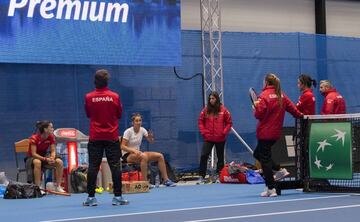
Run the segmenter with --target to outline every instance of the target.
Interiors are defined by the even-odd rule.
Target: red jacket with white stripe
[[[255,107],[254,111],[254,115],[258,121],[256,132],[257,138],[260,140],[277,140],[280,138],[284,119],[285,111],[291,113],[295,118],[299,118],[303,115],[283,92],[282,95],[282,106],[280,106],[275,90],[274,86],[266,86],[261,93],[258,98],[259,103]]]
[[[325,96],[324,102],[322,107],[321,112],[322,115],[333,114],[345,114],[346,112],[346,106],[345,99],[337,92],[335,88],[332,88],[327,91],[328,92],[323,93],[324,98]]]
[[[313,93],[312,89],[308,88],[303,91],[301,97],[300,95],[299,100],[297,104],[296,105],[297,109],[305,115],[315,115],[315,97]]]
[[[200,132],[203,137],[204,141],[215,142],[222,142],[226,140],[226,137],[230,130],[232,126],[232,120],[230,112],[222,105],[220,107],[220,111],[217,116],[213,115],[209,115],[205,112],[207,112],[207,108],[204,108],[201,112],[198,121],[198,125]]]
[[[97,89],[85,95],[85,109],[87,117],[90,118],[90,126],[89,139],[90,141],[101,140],[107,140],[114,141],[118,140],[119,132],[119,126],[118,121],[121,117],[122,111],[122,105],[118,94],[112,91],[107,87],[103,87],[105,88]]]

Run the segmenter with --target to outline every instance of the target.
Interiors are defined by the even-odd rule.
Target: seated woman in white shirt
[[[175,183],[169,179],[167,174],[165,160],[162,154],[158,152],[144,152],[140,151],[140,147],[144,136],[147,139],[149,143],[154,143],[154,138],[152,132],[147,130],[141,126],[142,124],[142,116],[138,113],[134,113],[131,118],[133,126],[125,130],[123,137],[122,136],[121,148],[123,152],[123,162],[140,164],[141,172],[144,180],[147,180],[148,170],[148,164],[151,162],[158,162],[158,166],[159,170],[164,182],[164,185],[172,187],[176,186],[176,183]]]

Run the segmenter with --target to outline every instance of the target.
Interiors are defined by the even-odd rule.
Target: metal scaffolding
[[[204,104],[207,104],[207,97],[212,90],[218,92],[222,102],[224,102],[223,89],[223,80],[222,57],[222,50],[221,27],[221,15],[220,0],[200,0],[201,8],[201,20],[202,42],[202,56],[203,64],[204,86],[203,92]],[[212,170],[214,174],[215,162],[216,157],[214,148],[212,149],[210,164]]]
[[[212,91],[216,91],[218,92],[222,102],[224,102],[223,91],[223,79],[222,56],[222,49],[221,26],[221,15],[220,0],[200,0],[201,4],[201,20],[202,42],[202,55],[203,65],[204,85],[203,94],[204,92],[205,105],[207,102],[207,95]]]
[[[200,0],[201,21],[202,43],[202,58],[203,64],[204,86],[203,92],[204,96],[204,104],[207,104],[207,97],[211,91],[217,91],[223,104],[224,102],[223,79],[222,52],[222,44],[221,21],[221,11],[220,0]],[[235,135],[240,141],[247,149],[251,154],[253,151],[237,132],[234,128],[230,128]],[[215,167],[214,163],[215,161],[215,153],[213,148],[211,156],[211,168],[214,169]]]

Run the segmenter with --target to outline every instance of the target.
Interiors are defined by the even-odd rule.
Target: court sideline
[[[0,211],[2,220],[7,221],[122,221],[248,221],[262,221],[266,220],[287,221],[302,221],[306,220],[313,221],[352,221],[360,207],[360,196],[347,194],[304,193],[296,190],[285,190],[281,196],[274,198],[262,198],[258,196],[265,185],[243,185],[221,184],[181,186],[173,188],[163,188],[153,189],[149,193],[124,195],[131,201],[130,205],[117,207],[111,206],[111,195],[106,193],[97,195],[99,206],[95,207],[84,207],[80,204],[85,198],[87,194],[74,194],[70,197],[54,196],[47,196],[39,199],[17,200],[0,200]]]

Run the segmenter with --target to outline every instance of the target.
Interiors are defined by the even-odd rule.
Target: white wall
[[[344,1],[327,0],[326,4],[327,22],[327,35],[347,36],[360,37],[360,1]]]
[[[315,33],[315,17],[314,0],[221,0],[222,26],[222,31],[263,32],[296,32]],[[327,18],[327,30],[329,35],[353,36],[360,37],[360,1],[334,0],[326,0]],[[181,0],[181,10],[182,22],[181,20],[182,29],[189,30],[200,30],[200,0]]]

